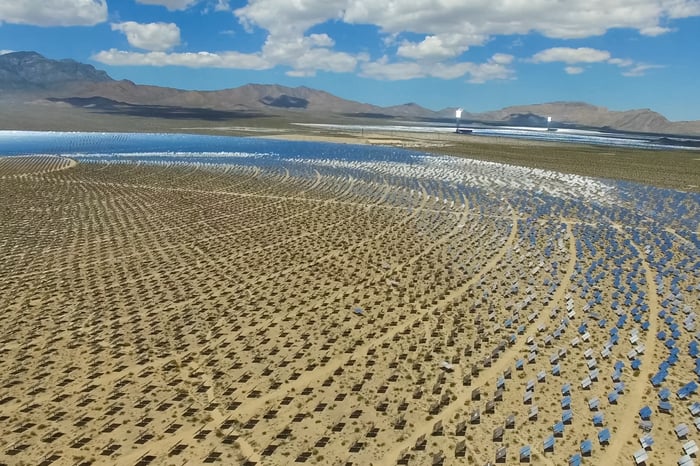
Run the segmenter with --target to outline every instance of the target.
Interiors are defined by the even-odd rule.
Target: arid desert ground
[[[697,315],[700,287],[697,196],[631,184],[618,185],[541,170],[446,158],[421,166],[309,164],[303,177],[279,167],[87,163],[59,156],[0,157],[0,464],[122,465],[241,464],[279,465],[300,463],[340,465],[566,464],[617,465],[635,464],[634,455],[647,454],[646,465],[676,464],[700,439],[696,423],[698,394],[686,384],[697,380]],[[650,423],[642,430],[640,409],[651,408]]]

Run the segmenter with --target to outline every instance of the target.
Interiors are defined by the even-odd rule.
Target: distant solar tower
[[[463,108],[458,108],[455,113],[456,119],[456,133],[459,133],[460,129],[460,125],[461,117],[463,110]]]

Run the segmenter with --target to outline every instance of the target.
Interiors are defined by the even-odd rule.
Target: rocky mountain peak
[[[105,82],[113,80],[106,72],[96,69],[91,65],[85,64],[72,60],[54,60],[48,59],[35,52],[15,52],[0,55],[0,88],[19,90],[27,90],[53,87],[76,82]]]

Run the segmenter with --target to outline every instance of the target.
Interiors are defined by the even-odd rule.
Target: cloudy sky
[[[50,58],[69,58],[93,64],[117,79],[188,89],[222,89],[252,82],[304,86],[326,90],[342,97],[384,106],[413,102],[436,110],[450,106],[462,106],[468,111],[485,111],[509,105],[559,101],[583,101],[617,110],[651,108],[674,120],[700,119],[700,0],[0,0],[0,51],[35,50]]]

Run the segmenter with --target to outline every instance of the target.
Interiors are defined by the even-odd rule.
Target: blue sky
[[[304,86],[325,90],[341,97],[385,106],[413,102],[435,110],[459,106],[472,113],[513,105],[559,101],[582,101],[616,110],[652,108],[672,120],[700,120],[700,0],[9,0],[0,2],[0,51],[34,50],[50,58],[70,58],[95,65],[117,79],[187,89],[224,89],[252,82]]]

